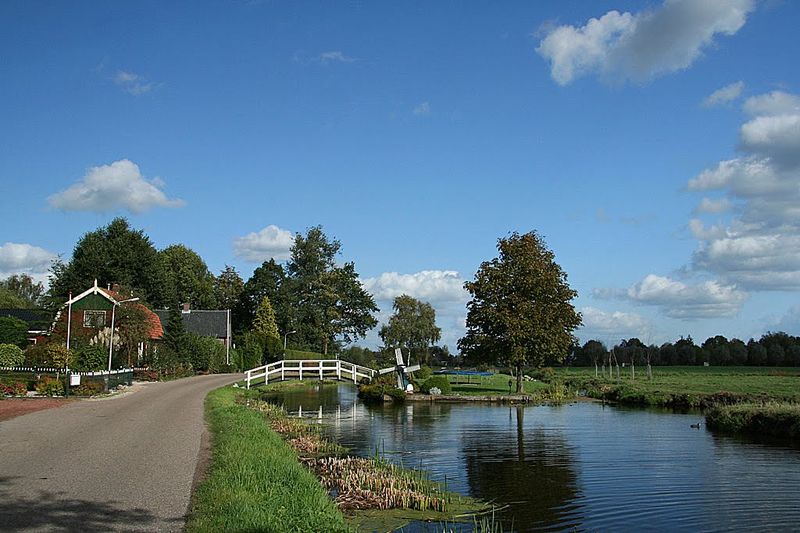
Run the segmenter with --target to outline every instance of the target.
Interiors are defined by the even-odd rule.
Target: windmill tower
[[[410,375],[411,373],[420,369],[420,365],[406,365],[403,359],[401,348],[395,348],[396,365],[393,367],[387,367],[378,371],[379,375],[386,374],[392,372],[396,372],[397,378],[397,387],[403,390],[407,390],[411,386],[410,379]]]

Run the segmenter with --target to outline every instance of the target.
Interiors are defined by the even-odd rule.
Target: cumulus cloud
[[[688,224],[698,243],[692,262],[694,267],[712,272],[728,284],[734,284],[748,290],[800,290],[800,97],[779,90],[746,99],[743,109],[750,117],[740,128],[740,149],[745,153],[737,158],[723,161],[690,179],[687,186],[690,191],[720,191],[737,203],[736,216],[729,221],[717,223],[707,227],[695,219]]]
[[[724,2],[713,0],[666,0],[659,8],[631,14],[627,12],[610,11],[599,18],[592,18],[583,26],[562,25],[550,30],[535,50],[551,64],[551,76],[558,84],[565,85],[584,75],[597,74],[606,79],[618,81],[644,81],[660,75],[688,68],[701,54],[702,50],[712,45],[717,34],[733,35],[745,24],[748,13],[754,9],[754,0],[731,0]]]
[[[0,273],[4,276],[20,273],[27,273],[31,274],[47,272],[51,263],[57,256],[53,253],[40,247],[25,243],[17,243],[7,242],[0,247]]]
[[[744,81],[737,81],[739,82],[732,83],[717,90],[703,100],[703,107],[712,107],[727,104],[739,98],[744,88]]]
[[[343,52],[339,51],[327,51],[319,54],[317,58],[319,62],[324,64],[335,63],[351,63],[356,61],[356,59],[352,57],[346,56]]]
[[[120,87],[126,92],[132,95],[137,96],[150,92],[158,86],[153,82],[148,81],[141,76],[132,72],[119,70],[114,76],[113,79],[114,83]]]
[[[413,114],[419,116],[429,115],[431,111],[431,107],[429,102],[425,101],[415,106],[413,110]]]
[[[235,255],[248,261],[259,263],[270,259],[274,259],[279,261],[289,259],[291,254],[290,250],[295,240],[295,234],[290,231],[281,228],[275,225],[270,225],[257,232],[252,232],[245,236],[236,238],[234,242],[234,249]]]
[[[144,212],[154,207],[181,207],[186,203],[179,199],[169,199],[163,191],[164,183],[158,178],[148,180],[141,173],[138,165],[126,159],[109,164],[90,168],[82,180],[65,190],[50,196],[47,200],[51,206],[65,211],[88,211],[101,213],[121,209],[126,209],[134,213]]]
[[[427,301],[434,305],[444,303],[467,303],[467,293],[463,286],[464,280],[457,271],[427,270],[411,274],[402,274],[395,272],[386,272],[377,277],[364,279],[363,286],[379,300],[389,301],[402,294],[406,294],[423,301]]]
[[[703,198],[700,204],[694,210],[695,214],[717,214],[726,212],[730,210],[732,206],[731,202],[726,198],[717,199],[717,200],[707,198]]]
[[[587,306],[580,309],[583,319],[583,325],[581,329],[582,336],[599,337],[614,335],[619,337],[644,336],[650,331],[650,325],[647,320],[637,313],[630,313],[618,311],[605,311],[593,307]]]
[[[695,284],[688,284],[666,277],[650,274],[641,281],[630,287],[626,292],[626,299],[641,304],[658,306],[667,317],[685,319],[730,316],[736,314],[748,296],[733,285],[724,285],[716,281],[707,281]]]

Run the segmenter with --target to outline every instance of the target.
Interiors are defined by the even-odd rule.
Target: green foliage
[[[13,317],[0,317],[0,343],[5,344],[13,344],[23,349],[27,344],[27,325],[25,322]]]
[[[178,308],[185,303],[190,303],[192,308],[205,309],[211,309],[216,308],[214,294],[214,277],[201,257],[191,249],[181,244],[174,244],[158,252],[158,258],[163,275],[164,283],[162,294],[168,308]]]
[[[467,333],[459,342],[459,348],[467,357],[492,363],[502,363],[517,367],[517,393],[522,391],[522,366],[540,366],[548,360],[563,360],[574,343],[573,331],[581,324],[581,317],[571,304],[577,293],[567,284],[567,276],[555,261],[554,255],[535,231],[522,235],[516,233],[498,240],[499,257],[482,263],[473,281],[464,283],[472,298],[467,305]]]
[[[217,372],[224,365],[226,353],[225,346],[215,338],[201,336],[189,333],[186,337],[186,341],[185,350],[188,355],[191,366],[195,371],[204,372]]]
[[[253,331],[257,334],[261,335],[264,339],[271,337],[276,338],[280,337],[273,309],[269,297],[264,296],[257,309],[253,323]]]
[[[108,350],[101,345],[85,345],[75,350],[75,355],[72,369],[80,371],[97,371],[105,369],[107,365]]]
[[[24,353],[17,345],[11,344],[0,344],[0,367],[15,367],[20,366],[24,363],[25,357]]]
[[[429,303],[423,302],[404,294],[395,298],[393,305],[394,313],[390,318],[388,324],[381,327],[379,334],[386,347],[394,348],[398,347],[408,349],[420,360],[429,361],[429,346],[440,339],[441,331],[436,325],[435,310]]]
[[[301,347],[316,348],[326,355],[330,346],[340,340],[349,343],[363,336],[378,323],[373,315],[378,309],[371,295],[365,291],[359,280],[353,262],[348,262],[341,266],[336,265],[335,258],[342,246],[337,239],[329,240],[320,227],[308,229],[306,236],[297,234],[291,250],[291,257],[287,265],[288,278],[283,284],[288,288],[285,294],[290,295],[290,307],[293,311],[293,328],[297,331],[292,337],[293,343]]]
[[[433,375],[423,382],[420,388],[422,392],[428,394],[432,388],[438,388],[442,394],[452,394],[452,387],[447,377],[438,375]]]
[[[24,274],[15,274],[0,282],[0,307],[7,308],[34,308],[38,306],[44,293],[44,285],[40,282],[35,282],[31,276],[23,273]],[[5,305],[5,301],[8,296],[4,296],[4,292],[11,296],[10,304],[16,303],[16,305]]]
[[[99,380],[91,380],[83,378],[80,385],[72,389],[70,393],[80,396],[92,396],[104,393],[105,391],[105,386],[103,382]]]
[[[35,388],[36,392],[40,395],[51,397],[54,396],[62,396],[64,393],[64,384],[60,379],[56,379],[52,377],[46,376],[37,382]]]
[[[339,358],[349,362],[370,368],[377,368],[376,357],[377,359],[377,354],[370,349],[357,346],[349,346],[341,351]]]
[[[208,477],[197,489],[186,529],[190,533],[225,531],[266,531],[281,532],[324,531],[334,533],[349,531],[343,517],[313,474],[298,462],[296,453],[266,423],[262,414],[235,402],[237,390],[227,387],[211,392],[206,401],[207,418],[213,437],[214,451]]]
[[[219,309],[226,309],[235,310],[241,300],[244,287],[244,282],[234,267],[225,264],[225,269],[215,278],[213,286],[216,303]]]
[[[122,354],[124,366],[129,368],[134,366],[137,362],[139,344],[149,339],[151,326],[149,320],[149,315],[143,305],[136,303],[118,305],[116,312],[117,316],[116,327],[119,339],[118,344],[116,338],[114,347]]]
[[[0,287],[0,308],[7,309],[24,309],[32,307],[25,299],[21,298],[13,292],[1,286]]]
[[[45,345],[44,350],[44,361],[42,361],[43,366],[61,369],[67,368],[72,362],[73,354],[66,346],[60,343],[52,342]]]
[[[546,383],[551,383],[554,379],[556,374],[554,369],[551,367],[545,367],[540,369],[536,369],[528,374],[533,378]]]
[[[141,230],[133,230],[125,218],[115,218],[108,225],[87,233],[80,238],[73,249],[72,258],[68,264],[56,260],[51,267],[50,286],[48,297],[51,306],[65,301],[69,293],[78,294],[93,285],[95,278],[100,286],[115,283],[131,288],[145,300],[157,307],[164,307],[167,303],[164,294],[164,274],[157,252],[148,236]]]
[[[399,402],[405,401],[406,393],[395,386],[383,383],[377,382],[375,383],[359,385],[358,392],[358,397],[367,402],[381,402],[385,401],[385,396],[390,398],[391,400]]]
[[[800,438],[800,405],[784,403],[747,403],[735,405],[717,405],[706,411],[706,423],[709,428],[732,432],[739,432],[788,438]]]
[[[422,382],[426,380],[433,375],[433,371],[430,367],[426,365],[422,365],[419,370],[415,371],[413,375],[415,380]]]
[[[286,273],[281,265],[270,259],[257,268],[243,286],[239,303],[234,308],[234,322],[238,332],[251,329],[258,308],[264,297],[269,298],[275,312],[280,332],[290,331],[291,316],[286,283]]]
[[[172,352],[178,359],[183,359],[185,356],[187,333],[181,312],[177,309],[171,309],[162,339],[162,345]]]
[[[331,359],[335,359],[335,355],[326,355],[316,352],[288,349],[286,349],[284,359],[297,360],[314,360]]]

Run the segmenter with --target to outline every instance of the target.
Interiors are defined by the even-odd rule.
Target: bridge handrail
[[[304,371],[309,374],[317,373],[322,380],[324,372],[336,371],[336,378],[340,380],[348,379],[356,382],[358,377],[371,379],[378,371],[345,360],[335,359],[323,359],[317,360],[305,359],[301,360],[291,359],[278,361],[264,365],[245,371],[246,386],[248,390],[254,380],[264,379],[267,384],[271,375],[280,373],[281,380],[285,380],[285,372],[297,372],[301,381]],[[346,377],[342,374],[349,375]]]

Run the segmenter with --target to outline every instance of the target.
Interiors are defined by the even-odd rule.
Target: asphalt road
[[[61,408],[37,412],[0,422],[0,531],[179,531],[183,528],[205,432],[203,404],[206,394],[216,388],[239,379],[240,375],[194,376],[176,381],[135,385],[133,391],[117,397],[76,402]]]

